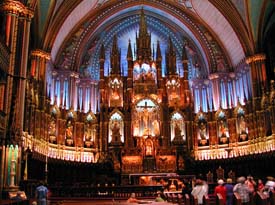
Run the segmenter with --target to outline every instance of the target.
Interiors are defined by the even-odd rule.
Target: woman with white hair
[[[226,203],[226,187],[224,185],[224,181],[221,179],[218,180],[218,185],[215,187],[214,192],[215,197],[217,194],[220,194],[222,197],[225,205]]]

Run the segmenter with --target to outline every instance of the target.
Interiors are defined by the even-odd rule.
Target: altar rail
[[[161,191],[162,187],[161,185],[140,185],[136,186],[132,185],[124,186],[92,186],[94,185],[88,186],[90,185],[84,186],[79,186],[63,185],[61,186],[53,186],[49,187],[52,197],[81,197],[102,198],[118,198],[125,199],[129,198],[130,194],[134,192],[134,194],[135,192],[137,197],[148,198],[157,196],[156,195],[157,191]]]

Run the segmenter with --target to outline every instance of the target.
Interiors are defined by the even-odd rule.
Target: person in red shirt
[[[263,181],[260,179],[258,179],[257,187],[257,191],[261,191],[259,192],[263,193],[265,187]]]
[[[221,179],[218,180],[218,185],[215,187],[214,192],[215,197],[217,194],[221,194],[221,195],[223,198],[224,204],[226,204],[226,187],[222,185],[224,185],[224,181]]]

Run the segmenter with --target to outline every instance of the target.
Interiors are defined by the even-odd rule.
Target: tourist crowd
[[[265,184],[262,179],[255,180],[250,175],[246,177],[242,176],[238,178],[235,184],[232,183],[232,179],[230,178],[227,179],[225,183],[223,179],[218,179],[217,184],[214,188],[214,193],[209,193],[208,185],[205,181],[201,179],[197,179],[191,193],[194,197],[198,199],[198,205],[203,204],[203,196],[205,195],[212,194],[216,197],[219,193],[223,200],[224,200],[224,204],[229,205],[233,205],[233,199],[234,193],[237,193],[241,199],[242,205],[249,205],[257,191],[269,197],[270,192],[275,189],[275,181],[273,177],[267,177]]]

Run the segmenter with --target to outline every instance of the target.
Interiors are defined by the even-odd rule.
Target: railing
[[[162,186],[157,185],[153,186],[138,185],[136,186],[132,185],[124,186],[88,186],[90,185],[84,186],[77,186],[63,185],[61,186],[52,186],[48,188],[52,191],[51,192],[53,197],[82,197],[103,198],[116,198],[127,199],[130,195],[131,193],[135,193],[137,197],[140,197],[151,198],[155,197],[156,193],[161,190]]]

